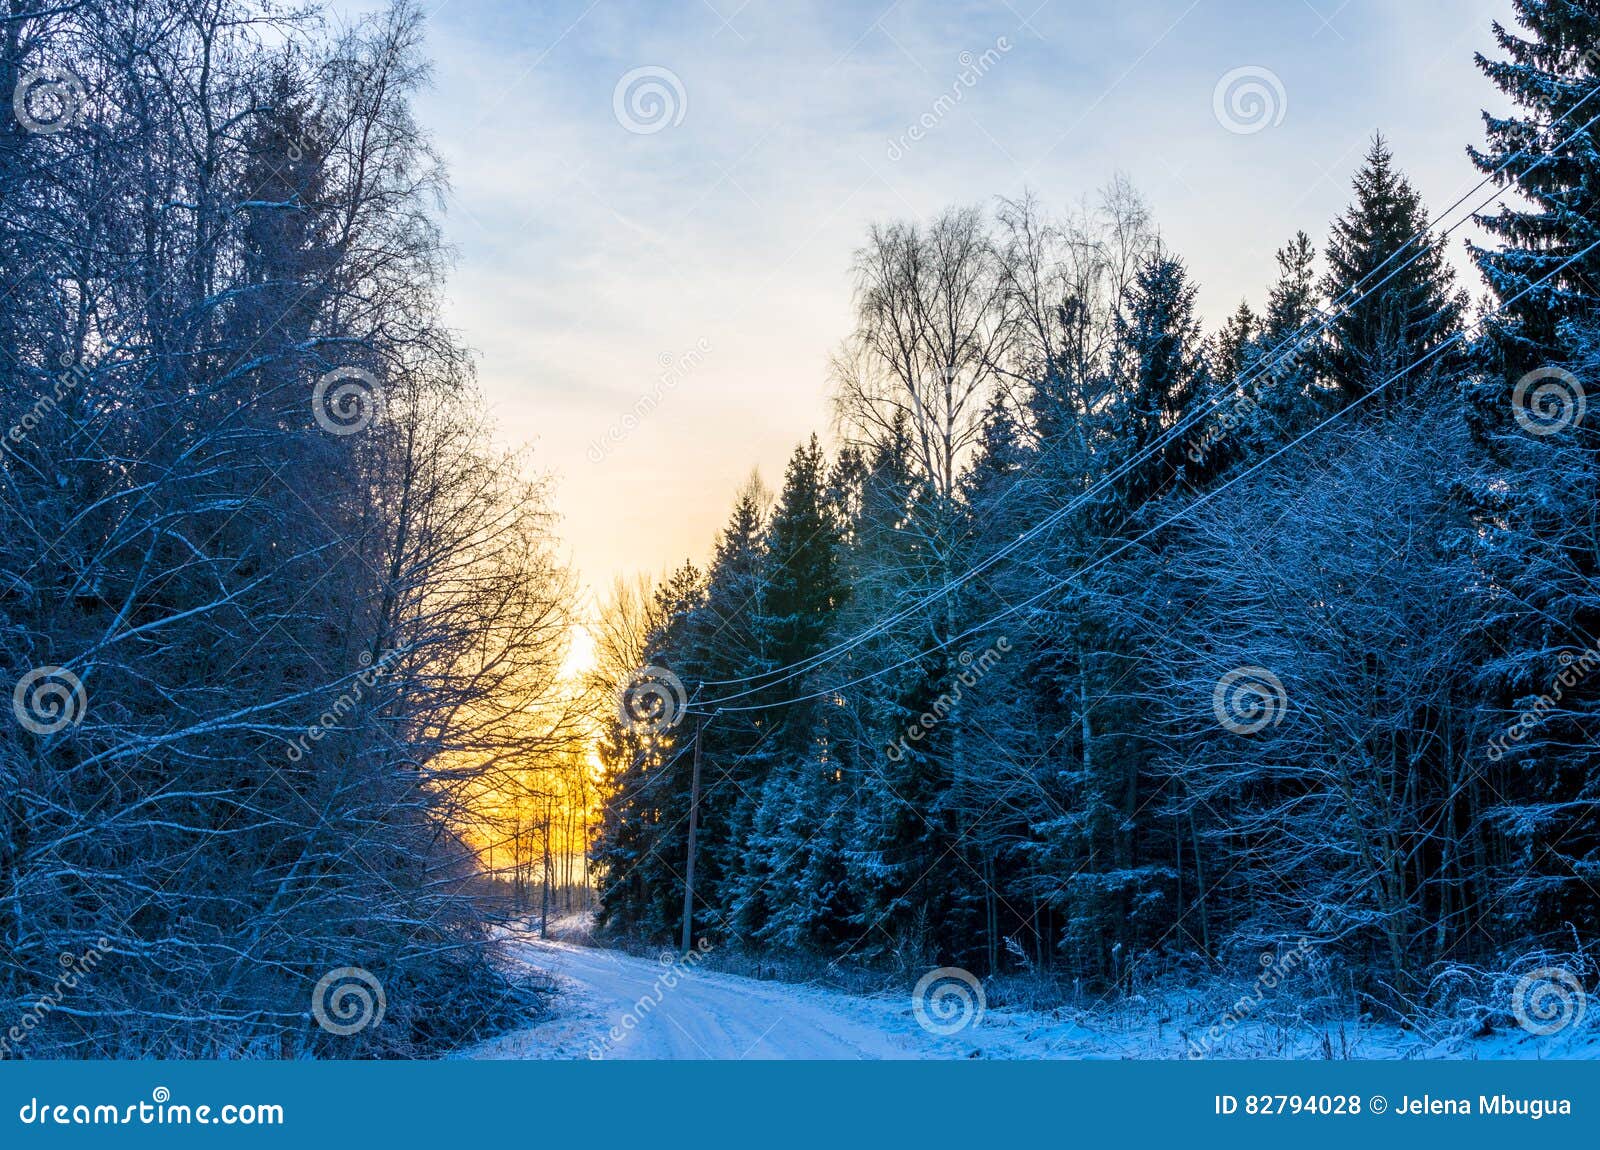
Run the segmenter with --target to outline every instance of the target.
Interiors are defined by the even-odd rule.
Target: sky
[[[543,4],[427,0],[434,79],[417,108],[452,171],[445,231],[459,258],[448,289],[448,319],[479,354],[480,382],[506,445],[532,445],[534,465],[556,477],[563,542],[584,586],[603,594],[614,578],[703,561],[752,467],[774,487],[795,444],[830,427],[828,359],[851,328],[850,259],[872,223],[1032,192],[1047,209],[1068,209],[1123,172],[1149,201],[1165,240],[1199,281],[1201,312],[1213,328],[1244,297],[1259,305],[1274,277],[1273,252],[1300,228],[1321,246],[1373,132],[1381,130],[1431,210],[1442,209],[1478,182],[1464,147],[1482,140],[1480,110],[1505,104],[1472,63],[1474,50],[1492,50],[1491,19],[1509,19],[1509,0],[1406,4],[1385,0],[1096,0],[880,0],[836,2],[557,0]],[[1466,268],[1457,232],[1451,259]]]

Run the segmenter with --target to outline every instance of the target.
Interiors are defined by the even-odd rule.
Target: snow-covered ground
[[[1190,1050],[1186,1034],[1201,1034],[1216,1020],[1206,1011],[1180,999],[1093,1011],[987,1009],[975,1023],[949,1036],[932,1033],[918,1023],[910,996],[855,996],[830,990],[717,973],[671,954],[659,962],[614,951],[511,935],[505,940],[510,958],[552,974],[561,989],[553,1016],[536,1026],[500,1037],[463,1053],[466,1057],[492,1059],[763,1059],[999,1058],[1004,1059],[1185,1058]],[[1423,1036],[1391,1026],[1350,1021],[1319,1026],[1286,1027],[1280,1023],[1242,1021],[1207,1051],[1210,1057],[1351,1058],[1600,1058],[1600,1028],[1585,1020],[1562,1033],[1542,1038],[1517,1029],[1475,1039],[1446,1035]]]

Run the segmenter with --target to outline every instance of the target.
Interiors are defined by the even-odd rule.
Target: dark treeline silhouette
[[[795,451],[775,498],[754,481],[739,495],[708,568],[686,565],[657,586],[619,586],[601,630],[602,675],[681,679],[687,698],[613,717],[602,753],[609,774],[598,861],[604,926],[617,934],[675,941],[681,923],[695,730],[702,740],[693,933],[751,951],[914,968],[950,962],[984,973],[1040,969],[1099,988],[1127,987],[1153,973],[1254,966],[1264,948],[1309,942],[1364,990],[1412,1003],[1453,963],[1501,969],[1600,935],[1599,617],[1594,516],[1599,440],[1579,406],[1600,361],[1600,95],[1600,6],[1577,0],[1518,0],[1519,23],[1479,67],[1517,106],[1470,155],[1489,184],[1438,226],[1378,137],[1323,245],[1291,237],[1265,298],[1206,335],[1196,314],[1194,276],[1120,180],[1091,209],[1052,219],[1031,198],[873,228],[853,267],[857,324],[833,365],[841,447],[827,458],[815,438]],[[1494,243],[1470,249],[1489,290],[1475,311],[1442,254],[1473,205]]]
[[[559,720],[533,721],[555,678],[568,625],[565,573],[552,558],[545,492],[489,443],[467,356],[437,316],[445,259],[435,217],[444,176],[407,103],[423,77],[419,12],[405,4],[338,31],[310,11],[273,13],[232,0],[79,0],[42,6],[12,0],[0,10],[0,87],[17,107],[0,128],[0,649],[10,709],[0,727],[0,1014],[9,1020],[1,1056],[260,1056],[426,1054],[515,1018],[525,1003],[487,959],[488,934],[463,889],[476,864],[463,839],[475,795],[522,785],[514,768],[566,739]],[[365,1025],[340,1032],[365,995]]]

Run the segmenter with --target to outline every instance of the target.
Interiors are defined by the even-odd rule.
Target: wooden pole
[[[548,938],[548,920],[550,909],[552,874],[552,855],[551,844],[553,799],[546,799],[544,830],[543,887],[540,938]]]
[[[697,820],[700,791],[701,759],[701,722],[697,717],[694,741],[691,799],[688,828],[688,840],[681,950],[686,954],[691,951],[694,879],[696,852]]]

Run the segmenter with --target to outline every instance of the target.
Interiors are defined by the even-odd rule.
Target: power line
[[[806,658],[757,674],[722,680],[704,680],[701,686],[733,686],[755,682],[757,686],[705,702],[716,703],[740,699],[790,680],[815,667],[838,658],[967,583],[1030,540],[1050,529],[1132,468],[1145,461],[1222,408],[1228,400],[1218,397],[1207,407],[1183,417],[1156,440],[1072,500],[956,578],[927,594],[923,599],[884,618],[853,637]],[[1512,189],[1499,191],[1439,234],[1436,240],[1419,245],[1415,253],[1368,289],[1362,285],[1423,237],[1429,236],[1434,226],[1527,153],[1525,149],[1515,153],[1416,232],[1382,262],[1344,292],[1312,331],[1309,324],[1293,333],[1249,369],[1236,375],[1232,384],[1241,398],[1243,386],[1276,370],[1278,363],[1330,328],[1345,300],[1362,293],[1378,290],[1450,234]],[[1550,159],[1557,149],[1584,133],[1600,119],[1597,113],[1528,168],[1531,172]],[[1600,92],[1598,85],[1549,126],[1553,129]]]
[[[872,680],[990,627],[1013,614],[1064,588],[1083,576],[1214,499],[1232,486],[1254,473],[1385,390],[1392,384],[1466,337],[1465,328],[1332,415],[1214,489],[1094,562],[991,618],[910,657],[853,680],[775,703],[730,707],[718,699],[719,710],[736,711],[769,709],[831,695]],[[1544,276],[1528,285],[1479,319],[1478,327],[1573,263],[1600,247],[1598,240],[1563,261]]]

